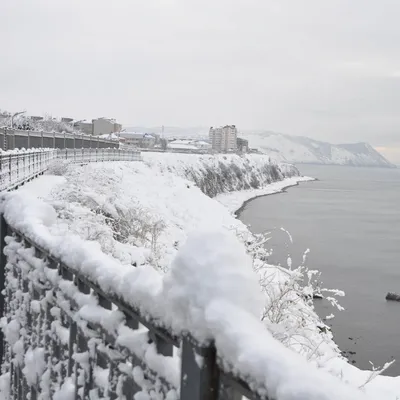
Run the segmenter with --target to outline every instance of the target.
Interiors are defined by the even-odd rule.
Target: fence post
[[[5,126],[4,131],[4,138],[2,146],[3,146],[3,150],[6,151],[7,151],[7,129]]]
[[[12,172],[11,168],[12,166],[11,157],[11,153],[9,156],[9,183],[11,186],[12,178]]]
[[[216,361],[216,350],[214,346],[204,347],[200,347],[196,345],[189,335],[182,338],[181,377],[180,400],[214,400],[218,399],[218,367]],[[202,366],[196,359],[200,355],[202,362]]]
[[[64,149],[66,149],[66,134],[64,131]]]
[[[41,133],[41,146],[39,147],[43,148],[44,146],[44,144],[43,131]]]
[[[73,136],[73,140],[74,150],[76,147],[75,136],[76,136],[74,131]]]
[[[57,147],[56,146],[56,134],[57,133],[53,132],[53,148]]]
[[[28,140],[27,147],[29,150],[30,146],[30,133],[28,130]]]
[[[20,158],[18,154],[16,156],[17,164],[16,162],[17,182],[19,181],[19,177],[20,173],[19,168],[19,160]]]
[[[25,181],[27,176],[26,169],[26,154],[24,154],[23,157],[23,178],[22,176],[23,181]]]
[[[5,286],[5,269],[7,261],[6,255],[4,253],[4,248],[6,244],[5,242],[5,238],[7,234],[7,225],[3,213],[0,216],[0,268],[0,315],[1,319],[4,315],[5,307],[5,296],[4,292]],[[0,371],[2,366],[5,353],[5,347],[4,334],[2,329],[0,329]]]

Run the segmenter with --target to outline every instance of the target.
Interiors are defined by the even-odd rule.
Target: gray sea
[[[285,265],[289,253],[293,260],[293,267],[300,264],[305,250],[310,249],[307,266],[322,271],[323,287],[345,290],[346,296],[338,299],[346,311],[335,311],[326,300],[315,300],[316,311],[322,318],[334,312],[335,318],[326,322],[331,326],[336,342],[351,362],[361,368],[370,368],[370,360],[377,367],[394,358],[399,361],[385,373],[394,376],[400,375],[400,302],[389,302],[384,299],[388,291],[400,292],[400,170],[330,166],[299,165],[302,174],[318,178],[315,182],[303,183],[296,187],[289,188],[286,193],[257,198],[247,203],[240,215],[240,219],[255,233],[270,231],[273,239],[267,245],[274,250],[270,262]],[[289,231],[293,239],[293,243],[282,229]]]

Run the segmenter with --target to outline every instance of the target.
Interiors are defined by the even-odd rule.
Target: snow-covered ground
[[[126,163],[122,162],[91,164],[86,166],[71,166],[69,172],[63,177],[44,176],[26,185],[19,191],[22,196],[15,218],[20,218],[25,204],[35,204],[29,200],[30,196],[42,198],[47,204],[39,218],[45,219],[49,238],[61,238],[74,234],[97,245],[123,271],[133,265],[140,266],[140,270],[153,270],[152,276],[162,276],[163,272],[176,284],[181,279],[188,296],[201,283],[209,285],[210,302],[202,303],[207,296],[192,300],[199,309],[211,311],[207,314],[198,314],[199,318],[208,318],[212,335],[219,341],[221,350],[230,363],[241,359],[240,370],[253,374],[259,373],[260,379],[272,379],[287,395],[278,398],[293,400],[295,383],[303,388],[300,393],[307,394],[313,385],[300,370],[315,370],[326,371],[354,387],[361,387],[371,398],[393,400],[400,396],[400,378],[378,377],[367,383],[372,372],[362,371],[347,363],[340,353],[330,333],[312,309],[312,303],[303,299],[310,287],[302,288],[298,282],[305,270],[277,268],[265,262],[262,238],[255,237],[232,213],[251,197],[277,192],[288,186],[307,179],[295,176],[267,185],[272,176],[262,176],[262,172],[268,170],[266,156],[242,158],[236,156],[219,159],[210,156],[145,154],[145,163]],[[244,261],[245,249],[252,258],[252,268],[258,273],[263,289],[263,308],[255,299],[253,305],[249,305],[254,297],[249,292],[254,291],[252,284],[240,286],[234,276],[230,287],[229,263],[235,264],[235,259]],[[250,315],[259,315],[264,312],[267,317],[263,322],[273,336],[301,355],[295,357],[267,338],[256,346],[249,347],[247,354],[244,340],[256,340],[251,330],[260,333],[262,328]],[[213,167],[228,170],[225,180],[202,186],[203,192],[194,182],[204,183],[204,179]],[[237,323],[234,330],[224,329],[230,325],[226,318],[239,312],[232,304],[244,310],[243,318],[251,329],[240,330]],[[216,290],[220,290],[231,304],[224,308],[227,312],[225,316],[215,308],[208,309]],[[293,386],[284,386],[285,376],[280,376],[278,370],[268,370],[267,354],[275,349],[273,362],[281,369],[294,374],[286,377]],[[326,399],[354,399],[359,393],[349,397],[329,379],[327,384],[334,397],[327,393]],[[257,189],[240,192],[236,190],[245,187],[240,181],[255,184],[254,177],[263,184]],[[284,173],[296,176],[296,171],[286,165],[278,166],[279,179],[284,178]],[[199,231],[204,233],[197,246],[194,241],[187,242],[189,236],[198,235]],[[239,238],[240,242],[224,239],[221,231]],[[175,258],[186,243],[193,257],[186,252]],[[239,247],[238,252],[232,250],[233,257],[229,257],[228,245]],[[315,382],[325,382],[325,375],[318,373]],[[232,346],[236,342],[243,353],[234,353]],[[20,222],[24,228],[32,221],[28,218]],[[236,163],[238,170],[231,175],[230,167]],[[179,275],[179,268],[189,271],[189,275]],[[183,305],[182,297],[169,299]],[[220,194],[224,189],[233,191],[228,194]],[[209,189],[214,199],[204,194]],[[299,397],[316,400],[323,397]],[[175,280],[171,278],[171,274],[178,274]],[[210,172],[209,178],[214,180],[215,176]],[[222,281],[228,286],[223,291]],[[213,281],[207,281],[207,273]],[[234,296],[240,297],[235,304]],[[189,268],[188,260],[194,265]],[[80,261],[75,257],[71,262]],[[211,232],[221,232],[216,236]],[[291,368],[291,363],[298,367]]]

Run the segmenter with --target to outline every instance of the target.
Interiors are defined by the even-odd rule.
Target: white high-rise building
[[[216,128],[211,127],[209,133],[209,138],[212,145],[212,149],[217,152],[232,152],[237,150],[237,129],[235,125],[227,125],[222,127]]]

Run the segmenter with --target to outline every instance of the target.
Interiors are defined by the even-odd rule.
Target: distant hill
[[[273,132],[260,132],[256,133],[246,133],[241,135],[249,140],[249,146],[252,148],[257,148],[264,153],[268,154],[274,159],[281,161],[287,161],[293,163],[306,163],[338,165],[367,166],[395,168],[395,165],[390,162],[370,145],[366,143],[343,144],[335,145],[325,142],[315,140],[305,137],[292,136]]]

